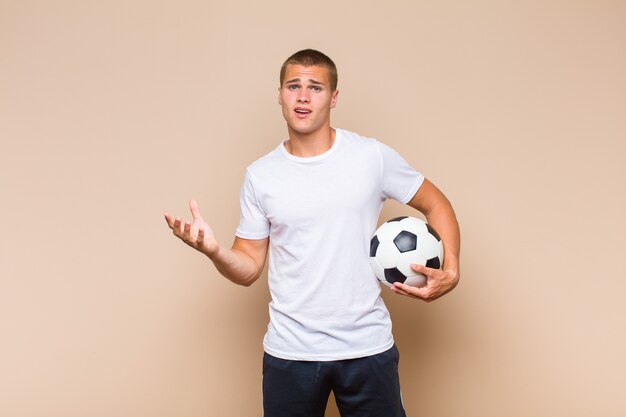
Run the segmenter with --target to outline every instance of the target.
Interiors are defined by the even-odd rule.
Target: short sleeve
[[[408,203],[419,189],[424,180],[424,176],[413,168],[401,155],[390,147],[380,142],[377,142],[381,154],[382,164],[382,194],[384,198],[392,198],[404,204]]]
[[[236,236],[247,239],[262,239],[269,236],[269,232],[270,224],[258,201],[253,182],[252,174],[247,169],[240,193],[240,222],[235,234]]]

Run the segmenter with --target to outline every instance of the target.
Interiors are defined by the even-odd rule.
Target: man
[[[413,269],[427,277],[427,285],[421,289],[397,283],[390,288],[394,293],[430,302],[453,290],[459,279],[459,229],[452,207],[445,196],[392,149],[382,143],[330,125],[330,112],[336,105],[338,96],[336,67],[332,60],[320,52],[308,49],[296,53],[286,60],[281,70],[278,100],[287,124],[289,138],[271,152],[248,166],[240,195],[241,217],[232,248],[228,249],[218,244],[209,225],[204,221],[194,200],[189,203],[193,220],[184,222],[165,213],[166,220],[175,235],[210,258],[220,273],[237,284],[249,286],[262,274],[269,246],[270,323],[264,339],[263,380],[264,417],[323,417],[330,391],[333,391],[342,417],[404,417],[397,369],[399,354],[392,337],[389,314],[380,296],[380,285],[368,264],[369,242],[385,199],[393,198],[422,212],[440,235],[444,244],[445,259],[442,271],[414,265]]]

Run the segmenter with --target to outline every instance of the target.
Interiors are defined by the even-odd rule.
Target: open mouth
[[[305,117],[312,112],[311,110],[303,108],[297,108],[294,110],[298,116],[299,117]]]

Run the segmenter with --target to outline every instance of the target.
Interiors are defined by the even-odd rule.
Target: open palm
[[[165,212],[165,218],[168,225],[173,232],[173,234],[190,246],[207,255],[213,254],[218,248],[218,244],[215,238],[213,231],[207,222],[205,222],[201,215],[196,201],[191,199],[189,205],[193,220],[182,222],[181,217],[174,218],[169,214]]]

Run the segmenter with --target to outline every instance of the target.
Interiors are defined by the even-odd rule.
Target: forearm
[[[429,181],[425,179],[418,191],[408,203],[412,207],[424,214],[428,223],[436,230],[442,241],[444,248],[444,261],[441,270],[430,268],[418,264],[410,266],[415,272],[425,275],[427,279],[427,285],[421,288],[417,288],[396,282],[391,289],[399,294],[417,298],[429,302],[439,298],[455,288],[458,283],[460,275],[459,261],[460,245],[460,235],[459,226],[452,205],[443,193]]]
[[[445,197],[424,213],[428,222],[437,232],[441,237],[444,247],[444,261],[442,269],[452,273],[458,281],[460,273],[459,266],[460,244],[460,232],[458,223],[453,209],[449,201]]]
[[[257,264],[251,256],[240,250],[233,248],[226,248],[220,245],[216,251],[208,256],[213,262],[217,270],[225,277],[234,283],[245,286],[250,286],[259,276],[260,272]]]

